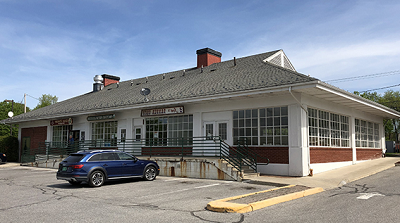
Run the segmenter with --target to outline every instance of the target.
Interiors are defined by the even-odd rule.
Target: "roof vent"
[[[103,84],[102,85],[103,79],[101,75],[95,75],[94,80],[95,83],[93,85],[93,92],[96,92],[102,90]]]

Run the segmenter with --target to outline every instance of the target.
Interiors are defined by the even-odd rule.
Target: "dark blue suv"
[[[65,180],[74,185],[78,185],[86,181],[90,186],[99,187],[103,185],[105,181],[113,179],[131,178],[138,177],[151,181],[154,180],[159,173],[159,167],[156,162],[148,160],[141,160],[127,153],[116,150],[104,150],[98,151],[82,151],[72,154],[60,163],[56,177],[60,180]]]

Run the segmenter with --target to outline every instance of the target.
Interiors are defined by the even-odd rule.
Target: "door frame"
[[[224,141],[229,144],[232,144],[233,140],[232,133],[230,126],[230,122],[227,120],[219,120],[217,121],[204,121],[203,124],[203,136],[207,137],[206,132],[207,131],[206,126],[208,124],[212,124],[213,126],[213,136],[219,136],[219,124],[224,123],[226,124],[227,137]]]

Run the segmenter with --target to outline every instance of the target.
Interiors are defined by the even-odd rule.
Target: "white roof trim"
[[[268,62],[284,68],[289,69],[293,71],[297,72],[292,64],[288,58],[283,51],[284,50],[280,50],[274,54],[263,60],[264,62]],[[280,57],[279,60],[280,64],[277,64],[279,63],[273,61],[273,59],[278,58],[276,57]],[[286,66],[285,64],[285,59],[287,62]]]
[[[359,110],[386,118],[400,118],[400,112],[396,111],[378,103],[369,100],[356,95],[333,86],[320,81],[315,87],[314,89],[310,88],[305,88],[301,89],[295,87],[291,89],[307,94],[311,95],[315,97],[330,101],[334,103],[341,104],[345,106]]]

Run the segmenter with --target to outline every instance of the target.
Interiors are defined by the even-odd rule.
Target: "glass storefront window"
[[[182,139],[184,144],[192,144],[193,130],[193,115],[182,115],[180,116],[157,117],[151,118],[146,118],[146,145],[160,146],[173,145],[182,145]]]
[[[239,140],[246,140],[247,145],[288,145],[288,107],[279,107],[256,109],[233,111],[233,129],[234,145],[238,144]]]
[[[105,146],[110,145],[114,145],[117,139],[117,135],[118,123],[117,121],[109,121],[105,122],[97,122],[91,123],[92,140],[105,141],[103,142],[109,143]]]
[[[309,145],[312,146],[337,147],[350,147],[349,140],[349,117],[329,112],[315,109],[311,108],[308,108],[309,132]]]
[[[72,125],[61,125],[57,126],[53,126],[53,133],[52,140],[53,146],[59,147],[68,142],[69,137],[68,135],[69,133],[72,129]]]

